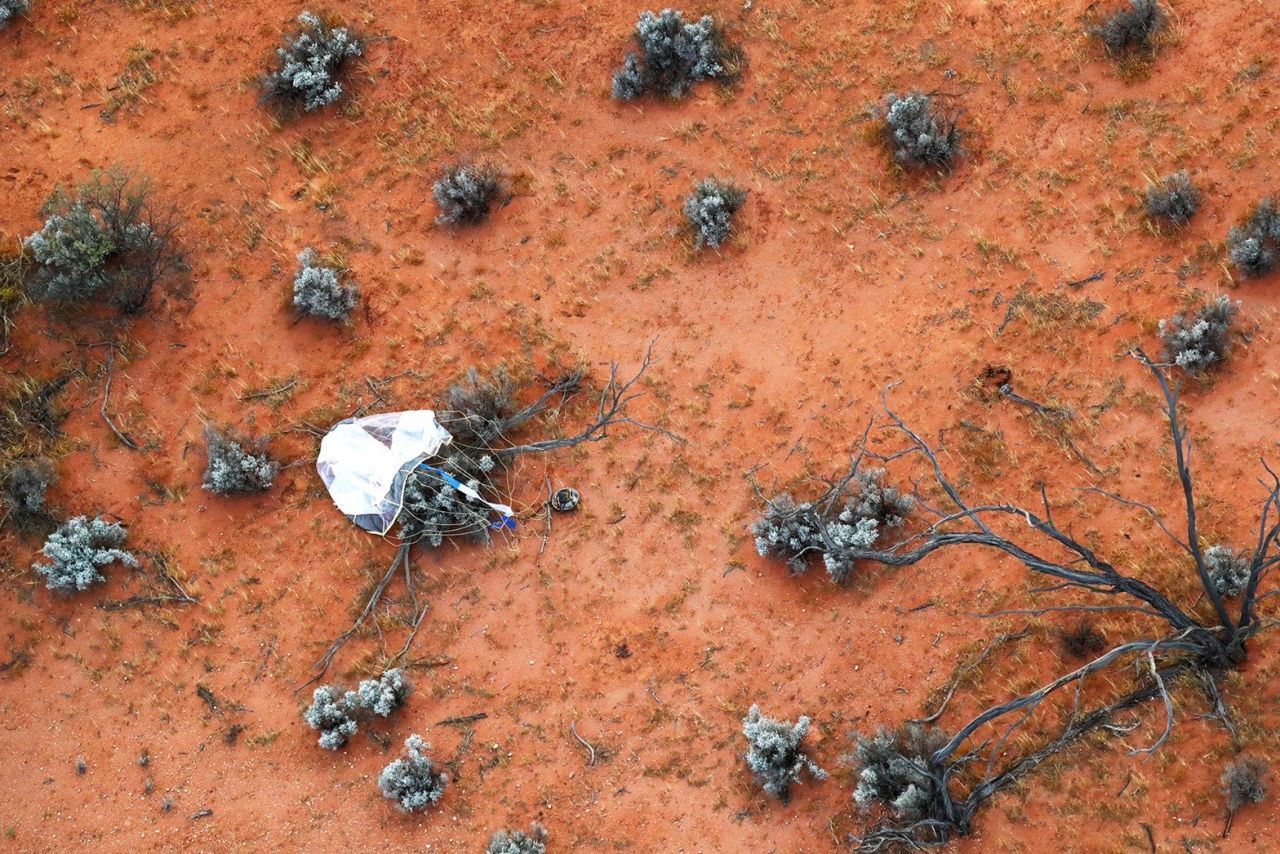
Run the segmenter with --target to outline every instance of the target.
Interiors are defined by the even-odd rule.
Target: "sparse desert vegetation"
[[[175,247],[176,216],[157,207],[148,180],[115,168],[97,173],[74,192],[57,189],[43,205],[44,226],[23,241],[30,260],[27,292],[33,299],[74,306],[100,299],[115,305],[128,314],[135,314],[145,308],[157,283],[174,274],[181,261]]]
[[[1164,30],[1167,23],[1166,13],[1158,0],[1124,0],[1092,32],[1112,55],[1123,55],[1134,52],[1153,49],[1156,37]]]
[[[385,797],[394,801],[402,811],[411,813],[427,809],[438,804],[443,796],[448,783],[448,776],[437,770],[433,761],[425,752],[431,747],[417,734],[408,737],[405,742],[405,756],[395,760],[384,768],[378,779],[378,785]]]
[[[1184,225],[1190,221],[1199,208],[1201,200],[1200,194],[1192,182],[1186,170],[1170,174],[1148,188],[1146,194],[1146,208],[1149,218],[1158,221],[1162,220],[1175,225]]]
[[[895,159],[904,166],[949,168],[963,152],[961,141],[962,135],[955,119],[939,106],[934,98],[919,91],[900,96],[893,92],[885,97],[884,122],[888,141]]]
[[[433,185],[432,194],[440,211],[436,222],[451,225],[475,225],[487,219],[494,203],[498,201],[503,193],[503,175],[497,166],[490,162],[453,164],[443,169]]]
[[[295,276],[293,288],[293,305],[299,312],[332,321],[347,321],[358,300],[358,291],[354,286],[342,283],[343,270],[323,265],[313,250],[307,249],[298,256],[299,268]]]
[[[30,5],[28,0],[0,0],[0,30],[12,23],[14,20],[27,13]]]
[[[1280,754],[1280,484],[1279,319],[1275,23],[1257,3],[1141,0],[1073,4],[752,2],[681,8],[535,2],[276,7],[167,0],[0,2],[0,133],[5,149],[0,217],[0,747],[12,780],[0,830],[14,851],[77,843],[110,850],[417,849],[523,854],[569,851],[1254,851],[1280,836],[1273,772]]]
[[[731,182],[708,177],[699,182],[693,193],[686,198],[684,205],[684,213],[693,232],[695,247],[699,249],[706,247],[718,249],[732,236],[734,216],[746,201],[747,192]]]
[[[101,568],[116,563],[135,568],[139,564],[133,554],[121,548],[127,539],[127,532],[121,525],[96,517],[77,516],[68,520],[50,534],[41,551],[47,562],[36,564],[35,571],[44,578],[49,590],[60,593],[82,592],[105,580]]]
[[[1245,277],[1265,276],[1275,268],[1280,250],[1280,209],[1273,198],[1265,198],[1256,204],[1245,221],[1230,230],[1227,240],[1228,252],[1231,261]]]
[[[1239,306],[1224,296],[1190,314],[1177,314],[1167,321],[1160,321],[1160,331],[1165,350],[1165,360],[1193,374],[1202,374],[1223,362],[1227,357],[1231,331]]]
[[[203,479],[203,487],[213,493],[222,496],[262,492],[271,488],[279,471],[279,466],[265,451],[266,442],[261,439],[248,439],[231,430],[221,430],[210,426],[205,429],[207,463]]]
[[[339,101],[346,94],[341,77],[350,59],[363,55],[363,42],[346,27],[333,26],[316,13],[305,11],[299,15],[297,31],[284,37],[284,42],[276,51],[279,66],[264,76],[262,82],[263,99],[286,110],[315,111]]]
[[[612,80],[612,97],[622,101],[631,101],[646,95],[657,95],[677,99],[685,97],[696,83],[708,80],[731,82],[740,72],[744,59],[741,49],[730,43],[723,27],[710,14],[693,21],[686,21],[683,12],[668,8],[656,13],[651,11],[642,12],[635,26],[633,37],[639,51],[628,53]]]

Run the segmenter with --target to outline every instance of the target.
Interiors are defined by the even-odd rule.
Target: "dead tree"
[[[1165,743],[1174,727],[1175,709],[1168,685],[1193,676],[1207,693],[1212,710],[1225,726],[1232,727],[1219,687],[1220,677],[1244,662],[1251,638],[1270,623],[1259,614],[1258,604],[1277,593],[1259,593],[1267,574],[1280,560],[1280,478],[1266,463],[1255,543],[1246,558],[1248,579],[1234,603],[1220,592],[1198,526],[1190,441],[1178,414],[1179,387],[1171,384],[1164,370],[1140,351],[1133,354],[1151,371],[1163,394],[1186,521],[1177,532],[1154,506],[1095,487],[1087,491],[1148,515],[1173,546],[1185,555],[1204,606],[1183,602],[1121,569],[1058,524],[1046,489],[1042,485],[1039,510],[1011,504],[970,504],[945,473],[933,448],[885,403],[891,429],[907,439],[906,447],[887,458],[869,450],[865,433],[849,472],[806,510],[822,536],[817,550],[833,554],[836,560],[899,567],[915,565],[936,552],[967,546],[990,550],[1012,557],[1043,582],[1033,593],[1083,594],[1085,601],[1052,605],[1023,613],[1083,612],[1132,614],[1151,627],[1144,636],[1129,638],[1033,691],[982,711],[939,741],[940,746],[896,756],[906,762],[915,792],[879,792],[890,818],[852,841],[865,850],[932,847],[969,832],[976,813],[987,800],[1087,733],[1113,725],[1116,713],[1159,699],[1163,705],[1164,727],[1157,740],[1133,753],[1151,753]],[[820,509],[836,505],[843,487],[855,479],[864,459],[884,460],[919,454],[949,506],[930,510],[937,518],[923,530],[884,548],[844,548],[826,534]],[[1074,703],[1040,746],[1006,757],[1011,738],[1046,701],[1061,698],[1068,703],[1074,691]],[[1124,665],[1134,665],[1139,675],[1129,690],[1089,709],[1084,699],[1085,682],[1099,673],[1121,678]],[[1001,518],[1016,523],[1017,536],[996,529]]]

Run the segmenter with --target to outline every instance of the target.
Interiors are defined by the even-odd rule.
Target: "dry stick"
[[[425,618],[429,610],[429,603],[422,606],[417,612],[410,632],[401,650],[389,661],[389,666],[393,666],[403,658],[408,653]]]
[[[1061,423],[1072,418],[1072,413],[1069,409],[1047,406],[1013,392],[1011,384],[1005,383],[998,390],[1001,395],[1012,401],[1030,409],[1054,425],[1058,435],[1076,458],[1094,474],[1101,476],[1102,472],[1092,460],[1080,450]]]
[[[576,729],[576,721],[571,721],[570,729],[572,734],[588,751],[588,766],[594,766],[596,755],[596,749],[580,735],[578,733]]]
[[[1105,271],[1099,271],[1092,275],[1085,278],[1064,283],[1064,287],[1079,287],[1090,283],[1105,280]]]
[[[597,405],[596,420],[573,437],[543,440],[496,450],[495,455],[501,460],[509,460],[526,453],[547,453],[601,440],[607,438],[610,427],[630,425],[646,431],[662,434],[679,443],[683,443],[684,439],[668,429],[635,420],[625,414],[628,405],[643,394],[632,390],[653,363],[652,341],[646,350],[639,369],[631,378],[621,382],[618,376],[619,366],[616,362],[611,364],[609,380],[599,394]],[[519,414],[503,424],[505,428],[519,418]],[[557,392],[555,388],[549,394]]]
[[[100,409],[100,414],[104,421],[120,441],[128,448],[135,451],[140,449],[136,442],[116,427],[108,413],[108,400],[113,373],[114,349],[109,349],[106,364],[106,375],[102,401]]]
[[[1055,420],[1070,420],[1073,414],[1067,409],[1045,405],[1031,399],[1022,396],[1013,390],[1011,384],[1005,383],[999,387],[998,392],[1003,396],[1014,402],[1029,408],[1047,418]]]
[[[173,588],[175,592],[167,595],[135,596],[120,600],[105,601],[98,603],[97,608],[106,611],[117,611],[136,606],[170,604],[194,604],[200,601],[194,596],[174,577],[169,569],[167,557],[159,553],[151,553],[150,556],[159,567],[160,578]]]
[[[321,679],[327,671],[337,653],[358,631],[375,609],[383,594],[392,581],[402,560],[407,561],[412,544],[405,543],[400,545],[388,570],[374,590],[361,613],[350,628],[332,642],[324,654],[318,661],[312,677],[294,690],[295,694]]]
[[[297,379],[292,379],[280,387],[274,388],[239,396],[239,401],[247,401],[270,397],[287,392],[297,385]]]
[[[1025,629],[1016,633],[1003,633],[996,636],[983,650],[975,660],[956,671],[947,690],[944,698],[936,711],[924,718],[908,720],[912,723],[923,724],[932,723],[941,717],[945,711],[964,677],[981,665],[996,648],[1008,642],[1024,638],[1029,635],[1029,630]]]
[[[545,510],[546,522],[544,529],[541,535],[541,540],[537,558],[540,560],[545,551],[552,528],[553,523],[551,506],[551,502],[553,497],[552,486],[549,476],[545,476],[545,483],[548,496],[542,507]]]

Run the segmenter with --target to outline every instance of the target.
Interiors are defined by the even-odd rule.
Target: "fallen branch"
[[[297,385],[297,378],[288,380],[288,382],[276,388],[268,389],[239,396],[237,400],[244,401],[249,401],[271,397],[286,393]]]
[[[596,748],[577,733],[576,726],[576,721],[571,721],[570,729],[572,735],[588,750],[588,766],[594,766],[596,759]]]
[[[407,563],[412,544],[404,543],[399,546],[396,555],[387,571],[370,596],[363,609],[350,628],[333,641],[318,661],[310,679],[295,688],[295,694],[323,678],[337,653],[360,629],[375,609],[403,561]]]
[[[100,416],[120,441],[124,445],[131,450],[137,451],[141,448],[133,439],[121,431],[113,422],[108,412],[108,400],[113,373],[114,349],[108,349],[108,352],[105,369],[106,373],[103,395],[100,410]]]

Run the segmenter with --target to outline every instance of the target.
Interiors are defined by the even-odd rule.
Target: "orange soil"
[[[497,828],[546,824],[553,850],[824,852],[862,826],[844,765],[852,734],[917,716],[971,644],[1027,622],[966,617],[981,608],[1026,606],[1024,572],[984,553],[944,554],[901,572],[867,570],[847,589],[756,557],[746,529],[758,508],[743,474],[761,462],[766,486],[838,470],[888,383],[894,407],[935,442],[970,494],[1033,502],[1042,477],[1078,525],[1136,560],[1164,548],[1145,520],[1077,501],[1070,489],[1096,480],[1026,412],[970,393],[984,365],[1010,365],[1020,393],[1089,411],[1073,438],[1113,487],[1177,509],[1154,387],[1124,352],[1136,342],[1154,350],[1154,321],[1219,290],[1241,299],[1247,339],[1218,378],[1186,395],[1209,532],[1244,543],[1253,527],[1258,454],[1276,454],[1277,277],[1236,285],[1221,262],[1224,233],[1274,182],[1278,23],[1263,3],[1177,1],[1175,37],[1143,79],[1124,79],[1081,33],[1087,3],[715,3],[749,53],[750,71],[731,98],[706,85],[681,104],[613,104],[606,88],[640,6],[589,2],[391,2],[342,11],[373,40],[355,75],[351,103],[279,128],[258,105],[252,81],[297,9],[259,2],[233,4],[35,0],[30,17],[0,34],[5,203],[0,230],[9,241],[37,229],[39,204],[54,187],[116,162],[145,171],[184,214],[193,301],[165,300],[128,330],[130,359],[117,364],[110,405],[125,430],[155,446],[143,454],[121,447],[100,418],[102,346],[103,336],[21,311],[5,370],[46,375],[80,364],[54,503],[65,511],[115,514],[129,523],[132,547],[171,549],[200,604],[106,613],[93,604],[138,592],[141,576],[115,566],[106,585],[69,600],[51,598],[28,568],[38,543],[8,541],[3,654],[30,656],[2,676],[0,743],[11,783],[0,809],[8,845],[32,851],[89,843],[110,850],[382,847],[476,852]],[[464,367],[585,361],[598,379],[616,357],[628,371],[655,336],[658,363],[635,412],[687,437],[685,445],[637,432],[523,466],[519,502],[534,503],[545,476],[583,491],[582,512],[558,518],[542,552],[536,520],[504,543],[419,553],[422,584],[434,607],[415,643],[417,694],[386,727],[387,749],[362,734],[338,754],[317,749],[294,691],[391,557],[394,548],[356,530],[331,507],[311,467],[315,442],[292,426],[333,421],[365,403],[388,409],[426,406]],[[1190,844],[1262,851],[1280,829],[1274,802],[1242,812],[1224,843],[1217,778],[1233,750],[1193,690],[1183,690],[1175,739],[1152,760],[1124,755],[1158,735],[1157,709],[1122,743],[1081,747],[986,810],[961,850],[1147,850],[1145,823],[1162,851]],[[945,91],[964,110],[970,153],[950,178],[899,176],[866,134],[865,108],[889,89]],[[741,761],[740,719],[753,701],[774,717],[813,716],[810,750],[834,777],[800,784],[789,807],[762,797]],[[200,491],[202,418],[274,435],[276,453],[297,463],[265,497],[226,501]],[[516,177],[518,196],[482,227],[457,232],[433,226],[431,174],[457,155],[492,156]],[[365,307],[350,330],[292,320],[285,301],[298,250],[340,248],[364,293]],[[734,246],[693,259],[677,237],[683,194],[708,173],[732,177],[751,190]],[[423,733],[455,780],[437,810],[404,816],[378,795],[375,777],[410,732]],[[1266,636],[1229,692],[1253,751],[1277,760],[1275,638]],[[1179,234],[1153,235],[1136,208],[1144,176],[1187,167],[1207,194],[1201,214]],[[405,632],[391,623],[343,650],[330,677],[350,683],[400,647]],[[99,114],[134,45],[151,49],[156,82],[107,122]],[[1105,304],[1094,320],[1039,320],[1028,309],[1000,327],[1018,291]],[[1023,682],[1014,657],[991,670],[983,696],[998,699]],[[296,377],[284,399],[240,399]],[[376,399],[367,381],[409,371]],[[437,721],[485,711],[471,731]],[[202,684],[223,704],[216,714],[196,694]],[[403,617],[408,597],[393,587],[393,612]],[[1101,269],[1104,282],[1064,288]]]

